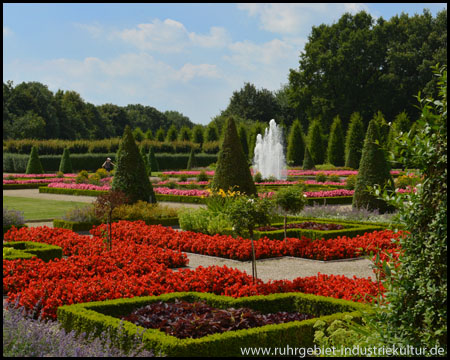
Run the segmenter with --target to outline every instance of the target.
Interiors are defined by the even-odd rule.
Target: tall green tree
[[[111,189],[122,191],[128,198],[130,203],[134,203],[139,200],[146,201],[150,203],[156,203],[156,198],[151,184],[145,168],[144,162],[134,138],[130,127],[126,125],[119,147],[117,155],[116,167]]]
[[[289,164],[293,166],[301,166],[303,162],[305,149],[305,145],[304,136],[302,130],[301,125],[299,120],[295,120],[290,130],[288,142],[287,153],[287,159]]]
[[[323,142],[322,129],[319,120],[314,120],[311,124],[309,128],[308,135],[309,149],[312,159],[315,164],[323,164],[325,160],[325,153],[326,153]]]
[[[192,142],[202,145],[204,141],[204,136],[203,134],[204,130],[202,126],[201,125],[197,125],[193,127],[192,132]]]
[[[234,120],[231,116],[227,121],[225,129],[224,137],[218,157],[217,166],[213,180],[212,188],[218,189],[222,189],[226,191],[229,189],[237,190],[248,195],[255,195],[257,194],[255,185],[252,178],[246,156],[243,151],[241,143],[238,136]]]
[[[178,134],[178,130],[175,125],[171,125],[167,132],[166,137],[166,141],[168,142],[172,142],[177,140]]]
[[[346,137],[345,154],[345,166],[355,169],[359,168],[360,161],[365,137],[363,121],[359,113],[356,112],[351,115],[350,119],[350,123],[348,128]]]
[[[411,97],[421,89],[427,94],[433,90],[434,80],[429,66],[438,62],[447,64],[447,10],[440,11],[434,19],[429,10],[424,10],[423,14],[411,16],[404,14],[394,16],[388,21],[380,17],[376,20],[366,12],[362,11],[355,14],[345,13],[338,21],[331,25],[324,24],[313,26],[304,50],[301,54],[298,69],[291,69],[289,75],[289,95],[290,103],[297,113],[309,118],[320,118],[326,133],[333,118],[339,114],[343,120],[349,119],[351,113],[358,111],[364,119],[370,119],[375,112],[379,110],[389,119],[404,110],[414,117],[418,115],[418,111],[411,102]],[[347,128],[347,124],[343,122],[343,128]]]
[[[392,177],[390,173],[390,167],[385,152],[380,144],[380,134],[377,119],[372,119],[369,124],[366,134],[354,193],[352,205],[355,208],[366,208],[371,211],[377,210],[381,213],[391,212],[394,210],[392,206],[387,204],[385,200],[379,198],[367,189],[378,185],[390,192],[394,192],[394,185]]]
[[[336,116],[331,127],[328,144],[327,153],[327,158],[329,163],[338,166],[343,166],[345,162],[345,148],[344,139],[340,117]]]
[[[190,128],[186,126],[183,126],[180,130],[178,139],[181,141],[190,141],[192,136]]]
[[[243,88],[238,91],[234,91],[231,97],[228,107],[224,110],[223,115],[229,116],[233,115],[244,119],[264,122],[268,123],[271,119],[275,118],[278,113],[278,105],[274,95],[268,89],[257,89],[252,83],[245,83]]]

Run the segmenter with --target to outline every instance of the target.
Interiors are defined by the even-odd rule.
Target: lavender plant
[[[153,352],[144,349],[141,339],[141,335],[137,334],[133,341],[132,350],[128,353],[116,347],[112,344],[111,339],[106,333],[101,334],[100,337],[94,338],[87,336],[83,333],[77,336],[74,331],[67,333],[56,321],[43,321],[41,318],[35,319],[33,314],[26,314],[23,308],[16,308],[16,305],[9,305],[3,308],[3,357],[154,357]]]
[[[81,207],[76,207],[72,209],[67,212],[62,216],[61,217],[62,220],[69,221],[80,222],[95,223],[99,222],[99,219],[95,216],[94,209],[93,205],[89,204],[89,205]]]
[[[358,209],[350,206],[342,206],[338,205],[336,206],[330,205],[326,206],[315,205],[311,206],[306,206],[298,215],[306,217],[319,218],[323,218],[339,220],[360,221],[389,223],[395,220],[395,213],[389,213],[381,214],[376,210],[371,211],[366,207],[362,207]]]
[[[3,207],[3,226],[4,228],[9,226],[16,225],[14,226],[24,225],[25,223],[24,215],[22,211],[20,211],[12,209],[8,209],[7,207]]]

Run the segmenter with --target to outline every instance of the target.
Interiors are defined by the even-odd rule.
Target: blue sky
[[[54,92],[59,89],[77,91],[85,101],[98,105],[109,103],[120,105],[137,104],[152,106],[161,111],[176,110],[189,117],[194,123],[207,124],[226,107],[233,92],[242,88],[245,82],[253,83],[256,87],[276,91],[288,82],[289,68],[298,68],[298,61],[312,27],[323,23],[332,24],[346,12],[355,13],[364,9],[375,18],[382,17],[387,20],[399,13],[422,14],[425,7],[434,15],[446,7],[446,3],[346,3],[282,4],[256,3],[244,4],[216,3],[90,4],[50,4],[3,4],[3,81],[12,80],[16,85],[24,81],[40,81]]]

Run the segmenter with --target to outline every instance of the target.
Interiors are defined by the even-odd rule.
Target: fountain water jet
[[[269,128],[265,130],[264,137],[260,134],[257,135],[256,143],[254,151],[254,155],[253,168],[255,172],[260,172],[263,178],[274,177],[279,180],[285,180],[287,177],[287,170],[284,152],[282,142],[282,129],[278,127],[274,119],[269,121]]]

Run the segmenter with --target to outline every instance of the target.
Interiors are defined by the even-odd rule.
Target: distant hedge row
[[[31,150],[32,146],[36,146],[38,150],[39,155],[62,155],[64,148],[69,148],[70,152],[74,154],[92,153],[97,154],[118,152],[120,138],[110,138],[112,139],[94,140],[61,140],[57,139],[49,140],[34,140],[30,139],[16,140],[3,140],[3,152],[8,153],[25,154],[29,155]],[[197,152],[216,154],[219,152],[220,145],[219,141],[207,142],[202,145],[189,141],[183,141],[163,142],[145,139],[140,142],[137,142],[139,146],[143,146],[147,153],[150,147],[153,147],[156,153],[190,153],[192,147]]]
[[[83,154],[70,154],[72,165],[74,171],[86,170],[90,171],[94,171],[101,167],[107,157],[110,157],[114,163],[116,157],[116,153],[102,153],[96,154],[87,153]],[[186,168],[189,157],[189,153],[183,154],[157,153],[156,158],[158,162],[160,170],[177,170]],[[3,153],[3,172],[14,173],[25,173],[29,155],[23,154]],[[43,166],[44,172],[58,172],[60,163],[62,155],[38,155]],[[198,167],[205,167],[217,161],[217,155],[201,153],[195,156]]]

